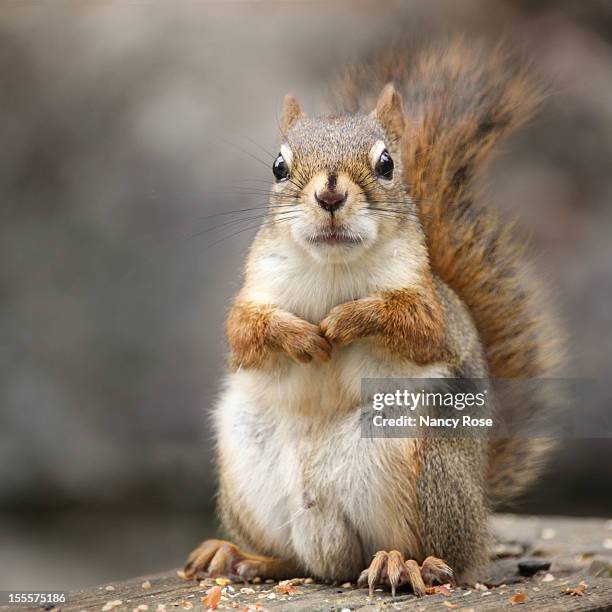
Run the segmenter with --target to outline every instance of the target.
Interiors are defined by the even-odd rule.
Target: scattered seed
[[[516,594],[509,598],[509,602],[511,606],[513,606],[519,604],[525,603],[528,599],[527,595],[523,592],[517,592]]]
[[[123,604],[122,600],[114,600],[107,602],[102,608],[102,612],[107,612],[122,605]]]
[[[551,582],[555,580],[554,576],[550,573],[548,573],[542,578],[541,582]]]
[[[312,584],[314,583],[314,579],[309,577],[304,580],[304,584]]]
[[[111,585],[108,585],[103,588],[107,591],[115,591],[115,587]]]
[[[581,581],[577,587],[571,588],[567,588],[562,591],[566,594],[573,596],[583,596],[588,586],[588,585],[585,581]]]
[[[226,586],[231,583],[231,582],[232,581],[225,577],[217,577],[215,581],[217,585],[221,586],[222,587]]]
[[[350,588],[352,587],[352,583],[350,582],[346,582],[341,585],[343,589],[344,588]]]
[[[295,586],[303,584],[306,580],[303,578],[291,578],[293,579],[284,580],[279,582],[279,585],[288,585]]]
[[[152,586],[151,582],[148,580],[146,581],[144,581],[141,586],[144,589],[150,589]]]
[[[207,608],[214,609],[218,606],[219,600],[220,602],[222,592],[220,586],[214,586],[207,591],[205,597],[201,600]]]

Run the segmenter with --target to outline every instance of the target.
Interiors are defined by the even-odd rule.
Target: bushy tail
[[[373,106],[376,94],[386,82],[394,80],[403,93],[407,125],[403,147],[405,178],[410,193],[417,202],[428,243],[432,268],[460,297],[470,309],[485,349],[491,376],[497,378],[541,378],[553,376],[559,364],[559,338],[541,291],[524,256],[524,249],[508,223],[501,222],[492,208],[483,206],[483,197],[475,192],[473,179],[489,157],[497,142],[530,118],[542,99],[541,90],[532,84],[525,68],[510,60],[502,48],[487,50],[458,41],[441,50],[418,55],[412,60],[398,61],[397,49],[375,62],[374,67],[357,69],[346,76],[338,90],[338,99],[346,111]],[[536,477],[551,446],[550,440],[515,437],[491,442],[488,481],[491,497],[495,502],[509,499],[521,493]],[[538,411],[550,411],[549,400],[543,397],[529,405],[503,405],[500,414],[513,423]],[[371,93],[364,99],[364,89]]]

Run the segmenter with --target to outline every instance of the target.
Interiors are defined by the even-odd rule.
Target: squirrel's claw
[[[428,556],[424,561],[421,567],[421,574],[425,583],[429,586],[437,583],[442,584],[449,583],[454,581],[454,571],[442,560],[432,556]]]
[[[308,335],[304,335],[296,345],[288,345],[286,350],[293,359],[300,363],[308,363],[312,361],[313,357],[319,361],[324,363],[329,361],[331,356],[332,347],[328,340],[317,333]]]
[[[226,576],[232,578],[238,578],[245,581],[249,581],[258,576],[262,578],[281,578],[296,571],[291,564],[280,559],[252,554],[243,551],[235,545],[225,540],[205,540],[190,554],[184,569],[185,577],[191,579],[198,579],[209,577]]]
[[[401,585],[405,567],[402,555],[397,551],[390,551],[387,562],[387,570],[388,580],[391,587],[392,595],[394,598],[397,587]]]
[[[333,345],[323,336],[320,327],[292,315],[287,315],[280,321],[276,323],[275,330],[277,344],[294,360],[299,363],[310,363],[315,357],[318,361],[325,362],[330,360]]]
[[[366,297],[347,302],[334,307],[319,324],[321,331],[327,340],[338,346],[342,346],[350,343],[357,339],[373,334],[378,327],[377,317],[384,306],[382,301],[375,297]]]
[[[198,579],[207,575],[213,577],[232,573],[235,563],[241,556],[239,549],[231,543],[220,540],[205,540],[189,556],[184,571],[186,577]]]
[[[348,305],[344,304],[334,307],[320,323],[320,329],[326,339],[331,342],[339,346],[348,344],[358,337],[360,332],[357,318],[353,313],[354,307],[352,302]]]
[[[453,578],[453,571],[445,562],[440,559],[431,556],[426,558],[420,567],[416,561],[411,559],[405,560],[400,552],[396,551],[377,551],[369,567],[362,571],[357,583],[359,587],[368,586],[370,596],[372,596],[376,587],[383,585],[389,585],[393,596],[395,596],[397,588],[406,584],[410,585],[413,592],[418,598],[426,594],[426,587],[438,583],[452,582]]]
[[[421,569],[415,560],[407,560],[404,565],[408,576],[408,581],[411,586],[414,593],[417,597],[422,597],[426,591],[426,586],[423,578]]]

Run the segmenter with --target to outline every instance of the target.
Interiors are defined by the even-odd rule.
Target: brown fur
[[[524,254],[524,245],[516,238],[511,224],[501,221],[492,209],[482,207],[482,195],[475,192],[473,179],[488,159],[497,143],[531,117],[542,100],[542,91],[533,84],[523,64],[512,61],[501,47],[488,51],[456,41],[444,50],[422,54],[410,61],[399,59],[397,50],[379,58],[373,66],[358,68],[348,73],[338,86],[336,98],[341,109],[354,111],[372,106],[375,95],[386,82],[394,81],[403,93],[406,112],[406,128],[402,142],[404,173],[409,192],[417,202],[433,271],[455,291],[468,308],[478,328],[491,375],[496,378],[541,378],[554,376],[560,365],[561,343],[548,306],[543,303],[542,290],[531,276]],[[552,445],[549,439],[515,439],[493,441],[489,450],[488,490],[492,499],[501,500],[516,496],[535,480]],[[502,409],[512,421],[516,407],[507,405]],[[547,405],[540,404],[538,409],[551,410]]]
[[[285,312],[275,307],[237,300],[229,314],[227,324],[227,335],[231,350],[231,365],[234,370],[240,367],[258,367],[264,364],[274,353],[282,351],[298,362],[307,363],[315,357],[321,361],[328,361],[332,347],[321,333],[320,328],[290,313]]]
[[[292,94],[287,94],[285,97],[283,107],[283,112],[281,117],[280,126],[283,133],[286,133],[289,128],[294,124],[297,119],[305,116],[297,99]]]
[[[412,361],[421,364],[450,359],[449,351],[443,343],[444,337],[444,313],[431,281],[424,279],[422,286],[417,289],[408,289],[382,292],[377,295],[342,304],[332,309],[320,325],[323,333],[328,340],[338,345],[344,345],[358,338],[372,337],[387,349]]]
[[[273,557],[252,554],[244,551],[228,541],[212,539],[204,541],[190,554],[185,569],[186,577],[200,579],[219,576],[235,576],[247,581],[257,576],[261,578],[274,577],[279,580],[285,578],[294,577],[298,567],[289,562]]]
[[[392,83],[386,85],[378,99],[375,111],[376,118],[384,129],[386,133],[395,139],[400,140],[404,132],[405,122],[403,106],[401,97]]]

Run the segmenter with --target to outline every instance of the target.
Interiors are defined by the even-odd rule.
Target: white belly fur
[[[405,377],[437,377],[449,375],[445,364],[419,365],[379,358],[366,339],[342,348],[335,348],[330,363],[295,364],[287,358],[285,366],[272,371],[242,370],[229,375],[215,413],[219,448],[225,458],[223,478],[228,480],[248,515],[266,537],[267,548],[280,557],[299,559],[305,568],[320,576],[345,574],[354,577],[376,550],[398,548],[397,533],[402,531],[402,517],[397,516],[398,526],[392,526],[383,514],[381,489],[392,475],[385,465],[393,452],[406,444],[405,440],[360,438],[359,411],[362,378]],[[415,276],[405,262],[390,256],[376,275],[370,266],[341,275],[336,270],[333,282],[326,283],[321,270],[299,269],[293,258],[273,257],[269,266],[261,265],[259,272],[266,281],[253,283],[260,288],[252,297],[263,303],[272,303],[314,321],[320,320],[334,305],[366,295],[376,289],[408,286]],[[292,268],[283,275],[283,261]],[[389,245],[390,252],[396,252],[394,245]]]

